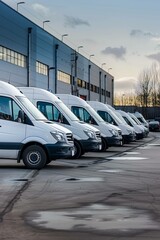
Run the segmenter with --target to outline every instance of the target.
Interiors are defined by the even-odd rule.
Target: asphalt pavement
[[[27,240],[48,240],[52,239],[57,240],[78,240],[82,239],[103,240],[123,239],[160,240],[160,191],[159,187],[160,183],[160,161],[159,157],[160,147],[160,133],[150,133],[149,137],[139,141],[119,147],[111,147],[105,152],[94,152],[85,154],[81,159],[74,160],[68,159],[64,159],[53,162],[40,171],[26,169],[24,165],[11,161],[4,160],[0,162],[0,225],[0,240],[18,240],[22,239]]]

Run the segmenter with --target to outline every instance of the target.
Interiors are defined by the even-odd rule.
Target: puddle
[[[124,171],[117,169],[108,169],[106,170],[99,170],[99,172],[113,173],[119,173]]]
[[[94,204],[92,205],[79,208],[71,208],[67,210],[66,209],[58,211],[47,211],[31,212],[27,217],[27,222],[33,226],[48,229],[57,230],[78,231],[93,232],[95,231],[108,232],[112,234],[118,233],[149,230],[154,230],[159,229],[158,223],[154,222],[148,213],[144,210],[139,210],[122,207],[114,206],[109,206],[98,204]]]
[[[153,144],[155,143],[151,144],[147,144],[150,146],[160,146],[160,144],[156,143],[158,144]]]
[[[29,180],[27,179],[15,179],[12,181],[23,182],[27,182]]]
[[[138,147],[138,149],[153,149],[149,146],[140,146],[142,147]]]
[[[148,158],[140,157],[132,157],[128,156],[130,157],[124,156],[120,157],[110,157],[105,159],[110,160],[126,160],[131,161],[129,160],[137,161],[146,159]]]
[[[126,155],[137,155],[141,153],[138,152],[125,152]]]
[[[160,146],[160,144],[159,143],[155,144],[157,143],[150,143],[152,144],[148,144],[144,146],[138,147],[138,149],[154,149],[151,147],[155,147],[153,146],[158,147]]]
[[[70,178],[66,178],[59,181],[65,181],[76,182],[74,181],[79,182],[97,182],[104,181],[103,178],[96,177],[84,178],[76,178],[72,177]]]

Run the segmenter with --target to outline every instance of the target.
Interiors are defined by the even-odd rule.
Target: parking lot
[[[160,163],[159,156],[160,136],[159,132],[151,132],[148,137],[126,145],[122,147],[111,147],[105,152],[92,152],[87,153],[80,159],[74,160],[68,159],[64,159],[53,162],[40,171],[26,169],[23,164],[18,164],[13,161],[1,161],[0,176],[0,215],[1,219],[0,230],[0,239],[27,239],[68,240],[90,239],[137,239],[159,239],[160,235],[160,207],[159,203],[160,195],[159,185],[160,181]]]

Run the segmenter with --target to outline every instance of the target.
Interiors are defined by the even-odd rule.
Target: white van
[[[49,121],[44,116],[20,91],[12,85],[2,81],[0,81],[0,159],[11,159],[15,160],[19,163],[22,158],[23,162],[27,168],[38,169],[42,168],[51,161],[56,159],[65,158],[73,155],[74,148],[73,135],[71,131],[63,127],[53,123]]]
[[[137,124],[138,125],[142,127],[144,131],[144,137],[147,137],[149,133],[149,129],[143,125],[133,113],[128,112],[128,113],[130,116]]]
[[[134,114],[143,125],[148,128],[149,131],[149,124],[146,120],[141,113],[136,111]]]
[[[137,141],[138,139],[142,139],[144,136],[144,130],[141,126],[137,125],[137,124],[129,115],[129,114],[121,110],[115,110],[119,113],[120,113],[123,118],[129,126],[133,127],[136,133],[136,137]]]
[[[122,139],[121,130],[115,126],[112,125],[105,122],[96,112],[87,102],[79,97],[73,95],[65,94],[56,94],[71,110],[79,119],[85,122],[93,125],[100,130],[102,139],[102,151],[105,151],[109,146],[122,145]]]
[[[115,111],[110,109],[106,104],[96,101],[87,101],[92,108],[98,113],[103,120],[109,123],[119,127],[121,129],[122,133],[123,143],[128,143],[135,140],[135,133],[133,128],[126,124],[119,118],[117,116],[114,112]]]
[[[86,152],[92,151],[96,151],[101,150],[102,145],[100,131],[97,129],[79,120],[62,101],[56,96],[52,93],[46,90],[38,88],[30,87],[19,87],[19,88],[22,92],[50,121],[54,121],[63,126],[64,126],[72,131],[74,138],[75,149],[75,153],[72,158],[80,158],[80,156]]]

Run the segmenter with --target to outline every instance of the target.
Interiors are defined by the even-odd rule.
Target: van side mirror
[[[21,123],[24,123],[25,115],[23,110],[19,110],[18,114],[18,118],[17,121]]]

